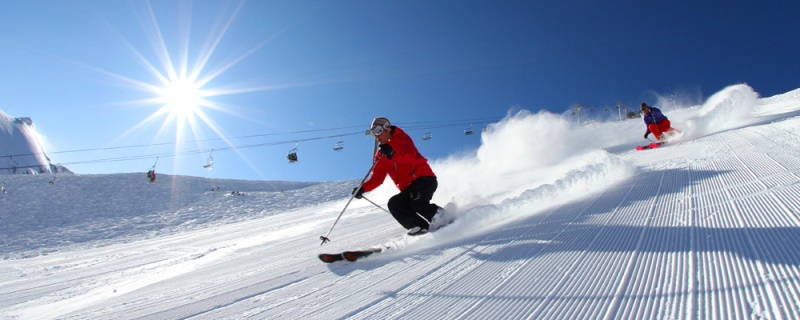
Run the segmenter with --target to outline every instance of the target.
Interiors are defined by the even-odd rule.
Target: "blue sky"
[[[657,96],[675,96],[698,101],[731,84],[747,83],[764,97],[800,88],[800,44],[795,40],[800,24],[794,15],[800,8],[798,1],[685,1],[600,3],[596,1],[346,1],[15,1],[5,3],[0,14],[0,109],[13,116],[33,118],[54,162],[64,164],[77,173],[145,172],[157,161],[157,172],[219,178],[314,181],[361,178],[370,165],[373,138],[360,134],[375,116],[385,116],[411,133],[422,153],[431,160],[471,151],[480,145],[480,135],[465,136],[462,131],[471,123],[478,133],[481,126],[520,109],[561,113],[578,103],[599,108],[622,101],[634,106],[643,101],[655,102]],[[196,110],[163,112],[165,105],[175,106],[162,89],[183,81],[202,85]],[[288,164],[285,153],[296,146],[300,162]],[[212,149],[215,162],[211,172],[202,168]],[[331,149],[341,139],[346,149],[336,152]],[[420,139],[427,129],[434,135],[428,142]]]

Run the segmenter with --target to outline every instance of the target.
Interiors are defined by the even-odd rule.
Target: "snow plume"
[[[437,241],[419,244],[416,238],[408,238],[393,241],[388,245],[396,250],[414,247],[420,248],[463,239],[465,235],[474,235],[533,216],[549,212],[561,206],[597,193],[630,177],[636,170],[634,166],[607,152],[600,150],[596,150],[574,156],[560,164],[537,170],[541,173],[551,171],[560,173],[554,181],[536,185],[527,182],[530,187],[519,194],[501,199],[496,203],[479,204],[474,201],[466,206],[462,205],[466,198],[450,203],[445,207],[449,212],[459,218],[451,225],[432,235]],[[479,197],[481,192],[487,194],[509,191],[509,187],[502,190],[487,190],[480,185],[472,184],[473,188],[476,192],[472,197]],[[472,169],[480,171],[479,165]]]
[[[683,139],[691,139],[703,136],[749,125],[756,121],[752,116],[752,112],[759,102],[757,93],[749,86],[745,84],[731,85],[713,95],[701,106],[696,115],[684,121],[682,125],[685,128],[683,134]]]
[[[573,155],[582,146],[575,146],[573,141],[570,141],[570,132],[574,129],[574,125],[565,118],[551,113],[541,112],[534,114],[526,110],[522,110],[515,114],[507,117],[500,122],[489,126],[488,130],[481,135],[482,144],[477,154],[477,160],[492,165],[506,167],[510,171],[527,168],[535,168],[555,164]]]
[[[505,208],[514,206],[503,204],[509,201],[527,201],[534,198],[546,205],[559,197],[552,192],[570,192],[576,189],[591,189],[597,185],[608,185],[630,175],[631,167],[606,151],[590,148],[575,125],[563,117],[544,112],[534,114],[528,111],[520,111],[489,127],[482,135],[482,144],[474,155],[443,160],[432,163],[440,184],[434,199],[440,206],[451,202],[457,206],[460,214],[474,207],[493,205]],[[519,200],[520,196],[529,200]]]

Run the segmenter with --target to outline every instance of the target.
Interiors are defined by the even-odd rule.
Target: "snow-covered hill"
[[[36,174],[56,172],[70,172],[66,168],[51,164],[50,160],[31,119],[26,117],[16,118],[9,116],[0,109],[0,174]]]
[[[326,234],[347,201],[347,195],[358,181],[314,183],[227,181],[185,177],[159,177],[159,184],[147,184],[144,174],[59,176],[51,185],[52,176],[9,176],[0,203],[3,259],[0,263],[0,318],[21,319],[185,318],[198,319],[319,319],[342,318],[369,319],[587,319],[610,318],[734,319],[753,318],[787,319],[800,318],[800,119],[800,90],[762,99],[747,85],[734,85],[719,92],[698,107],[657,103],[684,135],[666,147],[640,152],[631,150],[643,141],[644,125],[638,120],[577,126],[555,115],[520,112],[483,131],[481,149],[432,163],[441,183],[434,200],[458,216],[457,222],[435,233],[409,239],[386,212],[363,200],[354,202],[330,234],[331,242],[321,246],[319,236]],[[354,263],[321,264],[317,253],[372,246],[386,243],[392,249]],[[366,196],[382,206],[396,190],[386,185]]]

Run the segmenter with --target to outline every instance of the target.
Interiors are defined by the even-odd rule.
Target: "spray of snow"
[[[680,126],[683,132],[680,140],[686,140],[695,139],[704,136],[754,124],[759,120],[753,116],[752,112],[759,103],[759,96],[751,87],[745,84],[738,84],[727,87],[711,96],[701,106],[692,108],[686,112],[680,112],[673,122],[673,127]]]
[[[445,204],[449,214],[453,214],[458,218],[453,225],[436,233],[436,237],[445,241],[453,240],[464,234],[472,234],[542,212],[547,209],[601,190],[632,175],[635,171],[634,167],[606,151],[591,145],[591,140],[579,138],[586,133],[565,117],[545,112],[535,113],[520,111],[489,127],[482,134],[482,145],[473,155],[464,155],[433,162],[433,166],[441,184],[434,198],[440,205]],[[417,242],[411,238],[399,242],[395,240],[390,246],[394,248],[402,248]]]
[[[498,203],[493,203],[481,195],[480,191],[484,189],[479,186],[475,187],[474,196],[486,201],[471,201],[465,198],[450,203],[444,208],[457,218],[453,224],[433,234],[434,241],[419,241],[419,237],[396,239],[387,244],[393,250],[428,247],[461,239],[466,235],[474,235],[545,212],[545,211],[601,191],[631,176],[636,170],[634,166],[604,151],[596,150],[565,159],[563,163],[549,167],[553,171],[562,173],[545,175],[545,177],[558,176],[553,182],[538,184],[527,183],[530,187],[518,195],[509,197],[497,196]],[[508,194],[516,188],[503,188],[500,193]],[[549,170],[536,170],[543,173]],[[484,191],[483,195],[493,193]],[[475,170],[481,170],[478,165]],[[541,178],[533,181],[545,180]],[[453,190],[443,190],[449,192]]]
[[[546,112],[534,113],[520,111],[487,128],[482,134],[480,148],[473,154],[433,162],[433,167],[439,178],[440,186],[435,199],[442,199],[446,202],[454,202],[463,207],[468,207],[498,202],[509,197],[518,195],[526,190],[557,179],[570,169],[564,162],[587,151],[585,147],[570,142],[574,126],[563,117]]]

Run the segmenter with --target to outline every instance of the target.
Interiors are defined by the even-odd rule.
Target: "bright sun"
[[[181,118],[189,117],[195,114],[199,111],[199,106],[203,104],[203,97],[202,92],[198,86],[190,81],[186,80],[176,80],[164,86],[162,96],[165,102],[163,109],[172,115]]]
[[[148,35],[153,35],[151,44],[157,59],[151,60],[127,41],[123,39],[145,69],[151,73],[153,82],[142,81],[99,69],[103,73],[119,79],[148,94],[147,98],[131,101],[149,107],[154,106],[158,109],[125,132],[119,139],[154,122],[164,120],[154,137],[159,137],[164,133],[174,130],[176,154],[183,150],[180,143],[185,135],[192,134],[198,142],[204,135],[205,129],[209,129],[219,137],[226,136],[214,121],[214,117],[205,112],[210,111],[225,113],[243,118],[247,118],[231,110],[230,106],[217,104],[212,98],[220,96],[276,89],[272,86],[244,86],[208,87],[210,82],[271,41],[271,37],[256,45],[239,56],[235,56],[229,60],[219,60],[223,63],[208,70],[207,65],[233,20],[244,2],[232,11],[221,11],[223,15],[231,15],[227,17],[221,16],[219,21],[229,21],[225,28],[215,28],[205,41],[206,45],[200,48],[196,57],[190,60],[190,45],[189,32],[192,28],[191,19],[177,19],[183,22],[175,34],[177,38],[166,39],[153,13],[150,2],[144,2],[150,15],[144,26]],[[190,16],[191,7],[181,6],[181,10],[187,9],[186,17]],[[167,43],[175,43],[175,47],[168,47]],[[223,140],[232,148],[231,141]]]

